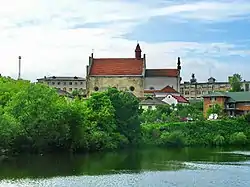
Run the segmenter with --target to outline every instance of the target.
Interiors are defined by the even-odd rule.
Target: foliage
[[[0,149],[7,150],[18,153],[23,152],[33,152],[40,153],[54,151],[69,151],[73,152],[80,151],[92,151],[108,149],[114,149],[124,147],[133,144],[137,144],[140,138],[139,102],[136,97],[128,93],[118,91],[114,89],[110,89],[105,92],[99,92],[94,94],[87,100],[81,100],[77,96],[72,102],[58,95],[55,89],[51,88],[46,85],[39,84],[35,84],[25,81],[19,80],[17,81],[10,78],[0,77],[0,133],[2,140],[0,143]],[[76,97],[79,93],[74,93]]]
[[[203,113],[203,102],[193,102],[195,103],[191,103],[188,105],[183,105],[179,104],[175,106],[163,105],[158,106],[157,105],[156,110],[144,110],[141,115],[140,119],[142,123],[157,123],[162,122],[160,123],[171,122],[177,122],[184,118],[188,117],[193,119],[196,120],[204,120]]]
[[[237,74],[233,74],[233,76],[229,78],[229,82],[231,86],[231,91],[234,92],[239,92],[243,90],[241,90],[242,82],[241,84],[242,79],[241,75],[236,73]]]
[[[248,122],[236,119],[232,119],[228,120],[206,121],[183,122],[150,124],[144,124],[142,127],[142,132],[143,136],[141,144],[145,145],[177,146],[211,146],[236,145],[244,145],[249,143],[250,135],[250,126]]]
[[[218,114],[219,116],[223,115],[223,110],[222,106],[216,103],[217,104],[212,105],[212,107],[210,107],[207,111],[207,117],[212,114]]]

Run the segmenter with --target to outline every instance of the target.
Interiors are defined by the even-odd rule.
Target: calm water
[[[14,160],[0,164],[0,187],[86,187],[112,187],[116,186],[127,187],[193,187],[208,187],[212,186],[219,187],[250,187],[250,149],[246,150],[238,149],[239,150],[206,149],[185,149],[155,149],[117,152],[111,153],[101,153],[86,155],[66,156],[68,155],[32,156],[23,156]]]

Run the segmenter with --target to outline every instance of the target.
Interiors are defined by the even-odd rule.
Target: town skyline
[[[85,68],[88,63],[88,58],[94,48],[94,57],[106,57],[110,58],[121,57],[133,57],[135,47],[138,41],[147,59],[147,68],[176,68],[177,57],[181,57],[182,66],[181,75],[183,81],[189,81],[192,73],[196,75],[197,81],[204,82],[211,76],[220,81],[227,81],[228,76],[238,72],[245,80],[250,80],[250,76],[248,73],[250,56],[248,43],[250,39],[246,33],[248,28],[248,18],[250,10],[250,2],[241,0],[228,3],[224,1],[153,1],[106,1],[79,1],[75,0],[68,2],[56,1],[52,3],[46,0],[36,2],[28,0],[20,1],[11,0],[3,3],[0,9],[0,49],[1,53],[0,74],[16,78],[18,75],[18,56],[22,56],[22,78],[34,81],[44,76],[86,76]],[[97,12],[96,7],[101,7]]]

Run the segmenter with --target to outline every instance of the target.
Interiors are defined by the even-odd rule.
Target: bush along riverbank
[[[232,120],[205,121],[198,121],[185,123],[181,122],[170,123],[164,124],[144,124],[142,127],[142,137],[141,144],[144,146],[166,146],[171,147],[194,146],[239,146],[250,145],[250,123],[242,117],[241,118]]]
[[[38,84],[34,84],[27,81],[17,80],[0,76],[0,150],[6,154],[19,153],[27,152],[28,153],[41,153],[62,151],[71,152],[86,152],[122,148],[124,147],[138,145],[140,137],[140,124],[139,117],[140,113],[139,106],[139,100],[129,93],[121,92],[114,89],[110,89],[105,92],[99,92],[95,94],[88,100],[83,100],[75,99],[71,101],[59,96],[56,90],[51,88],[46,85]]]
[[[215,121],[205,121],[202,115],[202,103],[197,103],[186,106],[162,106],[152,111],[143,111],[139,109],[139,101],[133,94],[112,89],[102,92],[98,92],[94,94],[87,100],[82,100],[77,97],[72,100],[59,96],[56,90],[45,85],[41,84],[36,84],[21,80],[16,81],[10,78],[0,77],[0,155],[27,153],[70,152],[86,152],[119,149],[137,146],[171,146],[175,147],[184,146],[213,146],[244,145],[249,144],[250,134],[250,115],[232,120],[226,119]],[[195,120],[194,122],[179,122],[180,119],[188,116]]]

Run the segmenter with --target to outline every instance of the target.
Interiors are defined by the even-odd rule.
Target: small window
[[[185,95],[189,95],[189,91],[185,91]]]
[[[97,91],[100,89],[98,87],[94,87],[94,90]]]
[[[69,91],[72,91],[72,88],[69,88]]]
[[[55,85],[55,82],[52,82],[52,85]]]
[[[64,85],[66,85],[66,82],[64,82]]]
[[[130,91],[134,91],[135,89],[132,85],[130,88]]]
[[[79,83],[75,82],[75,86],[76,85]]]
[[[69,85],[72,85],[72,82],[69,82]]]
[[[60,85],[60,82],[56,83],[59,85]]]
[[[154,90],[154,87],[150,87],[150,90]]]
[[[83,85],[83,82],[80,82],[81,85]]]
[[[79,90],[76,88],[74,88],[74,90]]]

